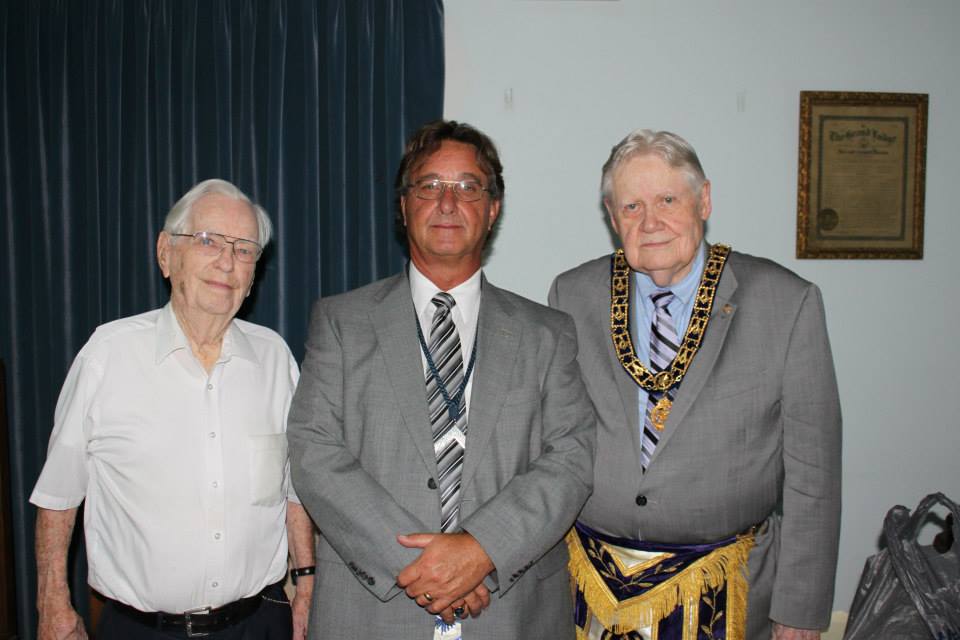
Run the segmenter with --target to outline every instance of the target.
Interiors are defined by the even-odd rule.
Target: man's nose
[[[451,213],[455,211],[457,206],[457,200],[454,189],[454,185],[448,184],[443,184],[444,189],[442,191],[439,203],[441,211],[444,213]]]
[[[228,272],[234,269],[236,259],[234,252],[234,245],[230,243],[226,243],[217,257],[215,264],[221,269]]]
[[[641,228],[646,232],[651,232],[659,230],[662,226],[662,221],[659,215],[655,211],[650,208],[647,208],[642,215],[641,222]]]

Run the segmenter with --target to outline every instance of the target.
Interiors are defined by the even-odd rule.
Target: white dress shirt
[[[73,508],[85,500],[84,519],[90,585],[107,596],[145,611],[180,612],[205,605],[216,607],[256,593],[285,576],[287,551],[285,520],[287,498],[293,499],[287,459],[286,418],[299,373],[284,339],[270,329],[235,319],[224,336],[221,355],[209,375],[195,357],[169,304],[163,308],[100,326],[77,356],[61,390],[46,462],[30,500],[36,506],[57,510]]]
[[[446,292],[452,296],[456,302],[452,310],[453,321],[459,334],[465,375],[470,361],[477,329],[481,294],[481,278],[482,270],[478,269],[472,276],[462,283]],[[414,306],[425,340],[429,345],[430,331],[437,306],[430,302],[434,296],[442,290],[419,271],[411,260],[408,274]],[[469,410],[473,378],[472,374],[466,386],[464,397],[465,413],[469,426]],[[426,376],[427,366],[426,358],[421,349],[421,360]]]
[[[450,311],[460,339],[465,376],[469,365],[477,330],[481,290],[481,270],[479,269],[463,283],[445,292],[452,296],[456,303]],[[430,331],[437,306],[432,303],[433,297],[442,290],[418,270],[411,260],[409,264],[409,278],[414,305],[425,341],[429,344]],[[438,616],[432,640],[462,640],[461,625],[458,620],[451,625],[444,625]],[[471,374],[464,391],[464,413],[469,433],[469,410],[473,378]],[[425,355],[421,346],[421,357],[425,378],[428,366]],[[457,390],[449,389],[452,396]]]

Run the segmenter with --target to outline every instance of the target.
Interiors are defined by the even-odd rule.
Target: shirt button
[[[219,583],[218,581],[215,581],[211,582],[211,587],[213,588],[217,588],[219,587]]]
[[[219,532],[215,532],[213,536],[215,540],[220,540],[222,534]]]
[[[219,486],[219,485],[218,481],[213,481],[212,483],[212,487],[214,488],[218,488]]]
[[[208,436],[212,439],[216,438],[216,432],[211,431],[213,432],[209,432]]]
[[[647,503],[647,497],[643,495],[638,495],[635,500],[636,504],[639,506],[645,506]]]
[[[207,390],[211,390],[213,389],[213,385],[212,383],[208,383],[207,388]]]

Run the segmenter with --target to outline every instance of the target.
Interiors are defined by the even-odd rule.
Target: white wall
[[[597,195],[600,168],[612,145],[634,127],[675,130],[693,143],[713,184],[713,211],[707,239],[776,260],[822,286],[844,410],[844,508],[835,609],[848,609],[866,555],[874,550],[884,512],[896,502],[913,507],[924,494],[938,489],[960,501],[960,423],[956,387],[960,372],[956,318],[960,316],[959,257],[953,247],[960,225],[956,202],[960,145],[960,3],[953,0],[741,1],[645,0],[604,1],[446,0],[446,117],[472,122],[496,139],[504,161],[507,198],[499,237],[486,269],[491,280],[542,302],[554,274],[611,250]],[[794,259],[799,92],[803,90],[855,90],[929,93],[930,98],[924,259],[920,261],[819,261]]]

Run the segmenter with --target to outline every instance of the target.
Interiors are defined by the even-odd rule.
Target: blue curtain
[[[223,177],[238,185],[271,213],[278,234],[259,268],[257,283],[240,316],[280,331],[299,359],[302,354],[310,303],[316,297],[345,291],[395,272],[402,266],[404,250],[395,237],[393,182],[405,138],[419,125],[442,116],[443,70],[442,0],[7,0],[0,4],[0,189],[0,357],[6,362],[11,456],[11,479],[20,638],[34,638],[33,508],[26,501],[43,463],[57,394],[71,360],[97,324],[163,305],[169,294],[155,263],[155,240],[169,206],[192,185],[207,177]],[[85,610],[83,553],[75,553],[74,598],[79,610]]]

